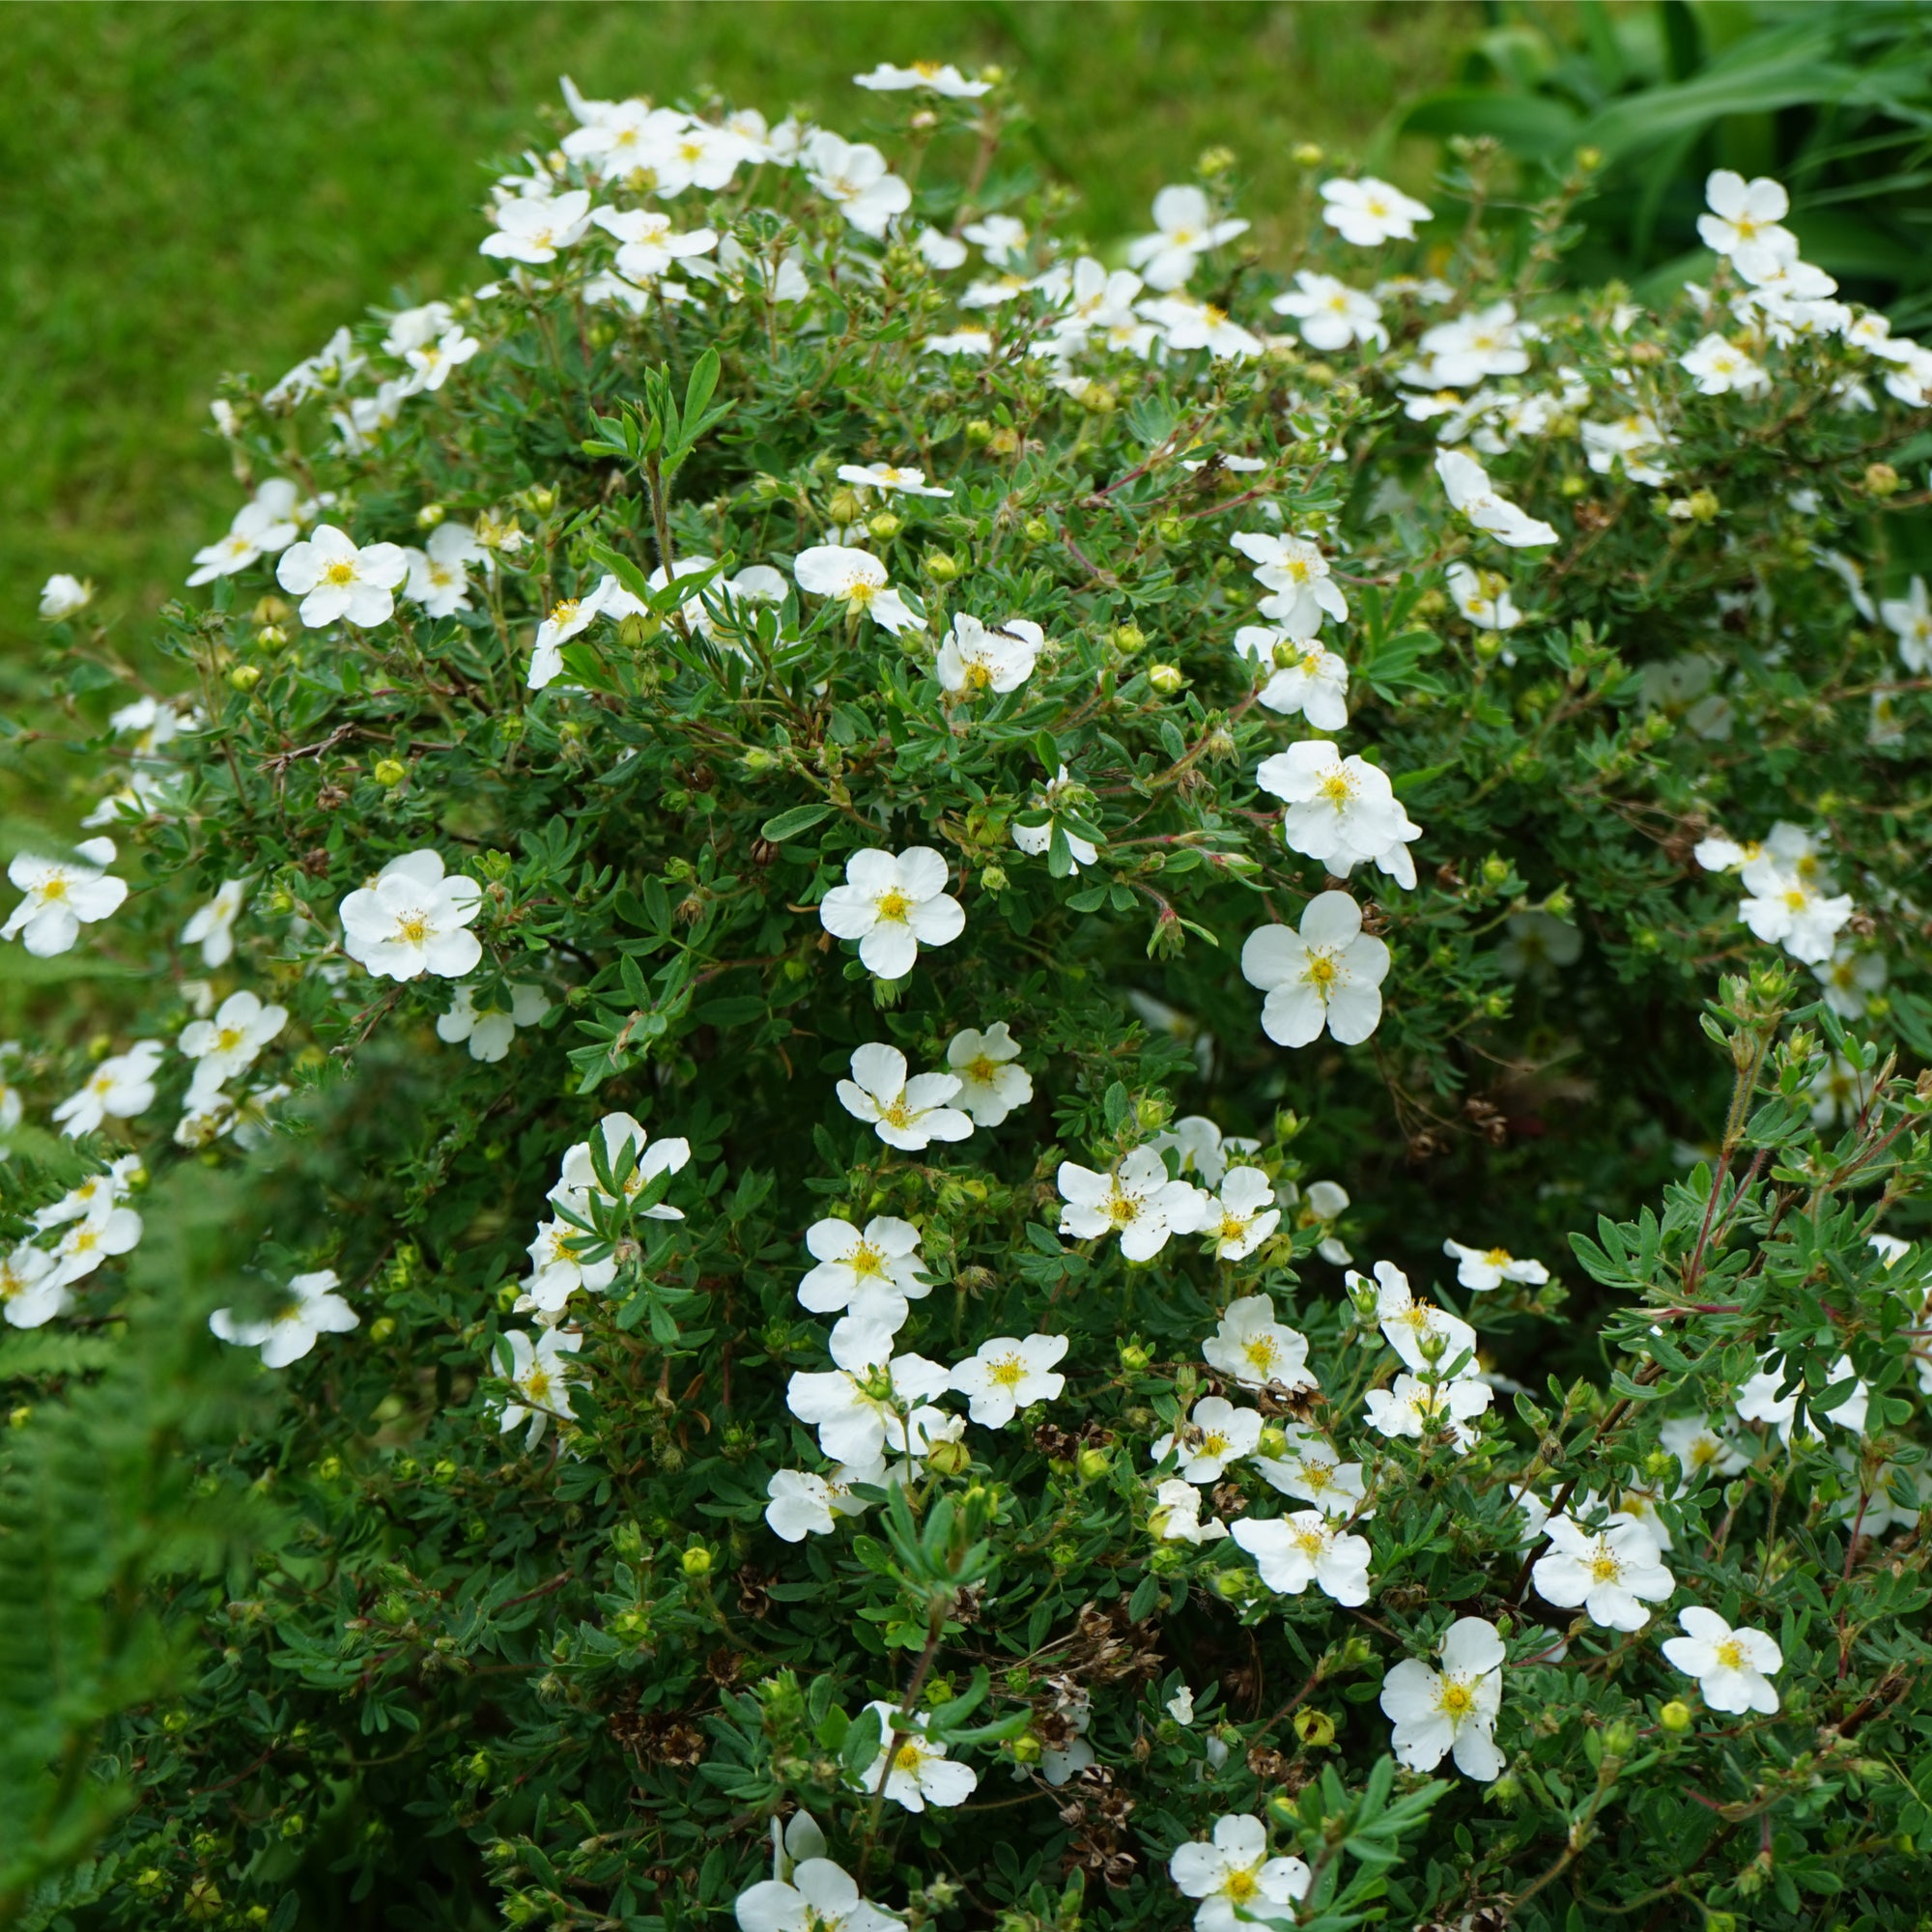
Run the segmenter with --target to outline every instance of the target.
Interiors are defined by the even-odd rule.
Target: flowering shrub
[[[1924,1134],[1932,1038],[1919,853],[1932,620],[1911,562],[1932,360],[1804,265],[1776,184],[1712,178],[1709,275],[1661,314],[1557,281],[1574,180],[1502,248],[1453,177],[1432,202],[1318,167],[1301,258],[1253,250],[1226,156],[1157,198],[1152,233],[1098,255],[1007,160],[993,85],[940,66],[865,75],[894,150],[760,117],[583,99],[493,193],[486,287],[354,327],[266,391],[237,380],[214,411],[248,497],[164,627],[189,694],[140,696],[93,737],[108,780],[84,843],[21,854],[7,932],[36,954],[137,962],[124,1042],[16,1050],[5,1193],[11,1643],[51,1597],[122,1608],[75,1625],[118,1662],[43,1697],[15,1695],[34,1829],[0,1846],[0,1918],[292,1927],[331,1912],[423,1926],[1311,1926],[1917,1923],[1927,1798]],[[77,716],[104,675],[84,584],[49,585]],[[96,1518],[35,1505],[85,1488],[91,1429],[114,1444]]]

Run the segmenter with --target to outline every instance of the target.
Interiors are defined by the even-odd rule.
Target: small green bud
[[[431,1480],[441,1486],[447,1486],[455,1481],[459,1473],[458,1464],[449,1458],[440,1459],[431,1471]]]
[[[339,1458],[331,1454],[324,1457],[315,1464],[314,1473],[319,1480],[329,1483],[336,1480],[342,1475],[342,1464]]]
[[[1077,1563],[1079,1552],[1073,1546],[1064,1543],[1053,1546],[1048,1551],[1049,1559],[1056,1570],[1069,1570]]]
[[[1235,1602],[1246,1596],[1252,1586],[1246,1573],[1238,1570],[1222,1570],[1215,1575],[1213,1584],[1216,1594],[1226,1601]]]
[[[1876,462],[1867,466],[1863,475],[1863,487],[1868,494],[1881,498],[1886,498],[1895,495],[1902,486],[1902,480],[1896,469],[1889,463]]]
[[[1659,1713],[1659,1723],[1668,1732],[1679,1734],[1689,1731],[1693,1723],[1692,1714],[1689,1706],[1682,1701],[1673,1699],[1662,1706]]]
[[[897,534],[902,526],[901,520],[896,513],[890,510],[882,510],[867,520],[867,527],[870,535],[879,540],[888,540]]]
[[[1320,166],[1325,158],[1324,150],[1318,144],[1311,142],[1303,142],[1295,145],[1291,151],[1292,159],[1300,167],[1309,168]]]
[[[1374,1654],[1372,1645],[1366,1636],[1355,1634],[1347,1639],[1342,1648],[1339,1661],[1341,1667],[1348,1669],[1361,1669],[1372,1660]]]
[[[287,632],[281,624],[266,624],[255,633],[254,641],[258,648],[269,651],[277,650],[287,642]]]
[[[1587,494],[1590,487],[1587,477],[1578,472],[1569,472],[1561,478],[1558,485],[1559,494],[1568,498],[1577,498]]]
[[[958,560],[949,553],[937,550],[928,550],[923,559],[923,568],[925,574],[935,582],[943,583],[954,581],[962,574],[962,567]]]
[[[1052,526],[1042,519],[1037,517],[1028,520],[1022,526],[1022,532],[1030,543],[1041,543],[1050,539],[1053,534]]]
[[[1622,1758],[1627,1756],[1635,1744],[1636,1734],[1634,1726],[1625,1719],[1617,1719],[1605,1729],[1603,1736],[1605,1754],[1609,1757]]]
[[[944,1476],[956,1475],[964,1472],[971,1464],[971,1452],[962,1440],[942,1440],[932,1444],[926,1455],[926,1464],[934,1473]]]
[[[997,894],[1005,891],[1009,884],[1009,876],[1000,865],[987,865],[981,871],[980,882],[984,890],[990,893]]]
[[[426,529],[434,529],[444,521],[447,513],[445,507],[438,502],[432,502],[423,505],[417,512],[416,519],[418,526]]]
[[[1333,1717],[1317,1709],[1305,1707],[1294,1716],[1293,1726],[1296,1735],[1309,1748],[1325,1748],[1334,1743],[1336,1726]]]
[[[1543,910],[1553,918],[1566,919],[1574,909],[1574,901],[1567,888],[1559,886],[1545,900]]]
[[[252,691],[261,680],[262,671],[259,666],[242,664],[232,667],[226,677],[232,688],[239,693],[245,694]]]
[[[1151,667],[1148,675],[1151,686],[1163,696],[1177,695],[1183,687],[1186,681],[1183,671],[1178,667],[1170,664],[1160,663]]]
[[[1031,1765],[1038,1763],[1043,1755],[1043,1747],[1037,1738],[1028,1734],[1011,1741],[1011,1754],[1016,1764]]]
[[[711,1551],[701,1544],[685,1550],[680,1559],[681,1570],[687,1578],[697,1579],[708,1577],[713,1568],[713,1557]]]
[[[1258,1455],[1272,1460],[1278,1460],[1286,1456],[1288,1449],[1288,1438],[1285,1431],[1277,1424],[1270,1424],[1264,1428],[1257,1446]]]
[[[1129,1341],[1119,1344],[1118,1354],[1122,1369],[1129,1375],[1143,1375],[1150,1367],[1151,1358],[1149,1350],[1138,1343]]]
[[[976,418],[968,421],[963,430],[968,443],[982,446],[992,441],[994,432],[993,425],[984,418]]]
[[[306,1818],[301,1812],[292,1812],[281,1821],[280,1834],[284,1840],[292,1840],[301,1837],[306,1830]]]
[[[1091,1445],[1082,1449],[1077,1460],[1077,1469],[1082,1480],[1086,1482],[1096,1481],[1105,1476],[1111,1465],[1111,1457],[1104,1448]]]
[[[377,761],[372,770],[372,776],[377,783],[387,788],[393,788],[403,783],[408,776],[408,768],[399,758],[385,757]]]
[[[393,1318],[386,1316],[379,1317],[372,1324],[369,1333],[372,1342],[381,1343],[386,1342],[395,1335],[397,1324]]]
[[[1716,494],[1707,488],[1700,488],[1692,493],[1688,499],[1690,515],[1695,521],[1707,524],[1715,520],[1719,513],[1720,503]]]
[[[1510,876],[1510,865],[1498,856],[1492,856],[1483,863],[1482,875],[1484,883],[1492,887],[1501,887]]]
[[[1137,625],[1129,623],[1116,628],[1111,632],[1110,640],[1116,650],[1123,656],[1130,656],[1140,651],[1149,640]]]
[[[1603,166],[1605,157],[1602,150],[1595,146],[1585,146],[1577,150],[1576,162],[1579,170],[1586,173],[1593,173]]]

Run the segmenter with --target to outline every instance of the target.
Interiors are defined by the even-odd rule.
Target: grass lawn
[[[1232,145],[1251,182],[1244,203],[1259,221],[1293,205],[1291,145],[1306,139],[1359,152],[1394,100],[1435,80],[1477,16],[1469,4],[374,4],[28,5],[0,7],[12,83],[0,97],[0,699],[29,689],[38,586],[56,568],[95,578],[105,609],[141,615],[177,590],[194,548],[220,533],[239,498],[206,412],[217,377],[238,368],[270,380],[373,300],[443,293],[480,278],[482,159],[511,150],[564,71],[594,94],[672,96],[708,84],[777,112],[805,103],[848,132],[875,107],[848,79],[878,60],[933,56],[1008,65],[1036,115],[1039,161],[1084,185],[1096,235],[1140,227],[1151,193],[1212,143]]]

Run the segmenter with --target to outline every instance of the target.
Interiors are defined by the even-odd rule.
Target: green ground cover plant
[[[1028,156],[1008,85],[966,63],[870,67],[824,126],[732,99],[563,97],[496,162],[469,278],[336,329],[275,380],[225,383],[216,417],[237,486],[132,681],[84,582],[46,584],[65,733],[96,787],[78,839],[50,823],[12,860],[5,937],[22,974],[102,976],[97,1037],[29,1036],[3,1062],[0,1501],[0,1922],[32,1925],[1115,1928],[1918,1924],[1927,1812],[1927,922],[1920,902],[1932,611],[1920,572],[1932,357],[1803,258],[1776,181],[1710,175],[1695,284],[1650,303],[1563,279],[1587,165],[1522,209],[1473,149],[1420,198],[1307,145],[1288,157],[1299,219],[1272,221],[1225,148],[1108,229]]]

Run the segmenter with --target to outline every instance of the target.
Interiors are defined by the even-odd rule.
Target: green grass
[[[1476,23],[1474,7],[1429,0],[1388,5],[1126,4],[705,5],[298,4],[0,5],[10,86],[0,94],[0,673],[22,689],[39,584],[55,568],[95,578],[105,609],[138,618],[179,588],[193,549],[222,531],[239,497],[206,411],[219,376],[244,368],[269,381],[373,300],[442,293],[479,279],[481,159],[513,149],[565,71],[592,93],[671,96],[708,84],[772,111],[807,102],[847,131],[877,108],[848,78],[876,61],[928,55],[1009,66],[1037,117],[1033,138],[1041,164],[1082,185],[1098,236],[1137,228],[1151,193],[1212,143],[1233,146],[1250,182],[1243,202],[1260,222],[1293,204],[1295,141],[1359,150],[1405,93],[1445,79],[1452,52]]]

